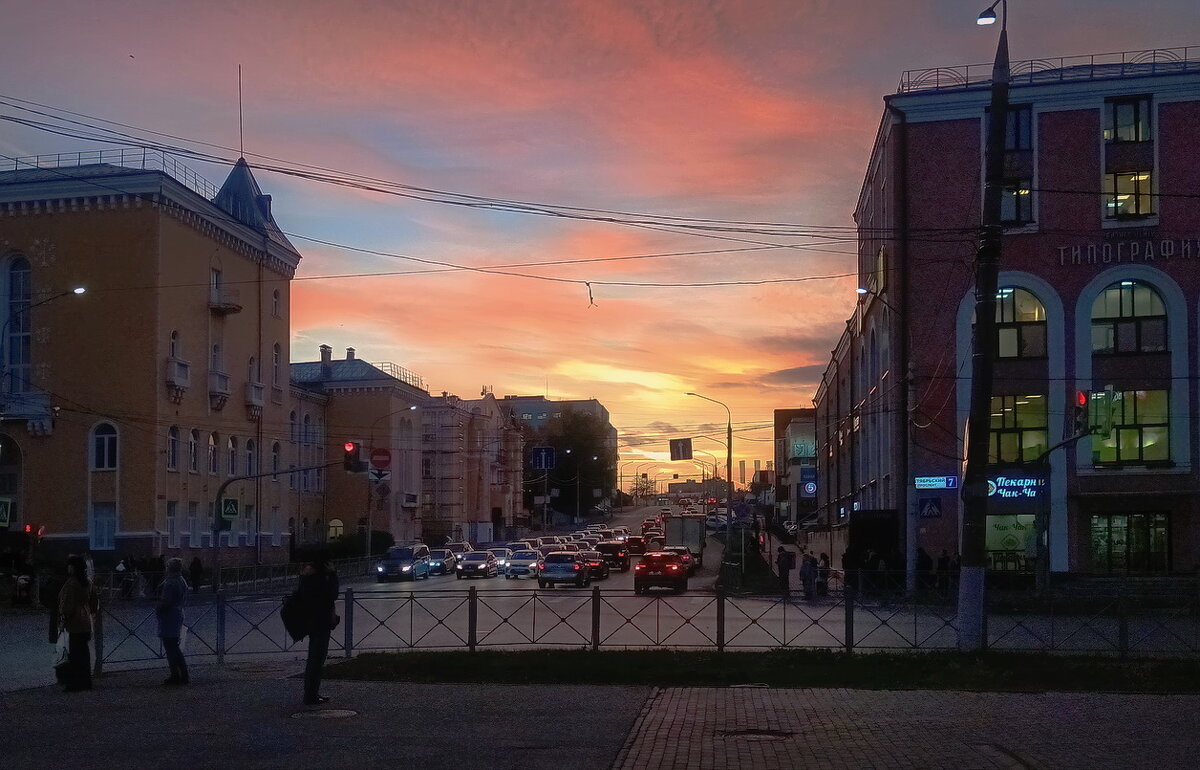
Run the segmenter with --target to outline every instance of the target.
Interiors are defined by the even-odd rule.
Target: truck
[[[701,514],[681,514],[664,517],[665,546],[687,546],[694,556],[697,566],[701,566],[703,562],[703,555],[706,539],[705,517]]]

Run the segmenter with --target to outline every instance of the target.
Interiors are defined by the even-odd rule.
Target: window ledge
[[[1156,213],[1151,215],[1111,218],[1105,217],[1102,221],[1102,229],[1117,229],[1128,228],[1151,227],[1159,226],[1159,217]]]
[[[1035,234],[1039,231],[1039,227],[1036,221],[1031,222],[1013,223],[1002,223],[1002,229],[1003,235],[1012,235]]]

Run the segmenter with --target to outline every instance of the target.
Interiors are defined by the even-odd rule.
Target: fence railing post
[[[591,650],[598,651],[600,646],[601,620],[601,595],[599,586],[593,586],[592,593],[592,616],[591,639]]]
[[[223,593],[218,593],[216,597],[216,617],[217,625],[215,646],[216,644],[216,655],[218,664],[223,664],[225,651],[225,628],[226,622],[225,601],[225,597]]]
[[[93,636],[95,656],[94,667],[94,674],[98,676],[102,673],[103,668],[104,648],[104,636],[103,632],[104,628],[103,618],[104,612],[104,605],[101,603],[95,616],[93,626]]]
[[[348,658],[352,657],[353,644],[354,592],[352,588],[345,589],[344,604],[344,615],[343,619],[344,627],[344,647],[345,657]]]
[[[1124,660],[1128,657],[1129,649],[1129,639],[1128,606],[1125,594],[1122,591],[1117,598],[1116,606],[1118,618],[1118,654],[1120,659]]]
[[[718,653],[723,653],[725,648],[725,605],[726,597],[724,588],[718,587],[716,595],[716,619],[717,626],[716,633]]]
[[[844,596],[845,614],[844,618],[845,636],[845,649],[847,653],[853,653],[854,645],[854,604],[857,591],[852,582],[848,581],[844,587]]]
[[[469,589],[468,598],[468,648],[470,652],[475,652],[477,641],[477,616],[478,612],[477,601],[477,589],[473,586]]]

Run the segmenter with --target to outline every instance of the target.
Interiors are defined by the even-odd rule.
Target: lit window
[[[1168,412],[1168,391],[1162,390],[1114,391],[1110,400],[1113,427],[1109,434],[1093,437],[1093,461],[1097,464],[1135,464],[1170,460]]]
[[[1106,142],[1145,142],[1151,140],[1150,101],[1148,97],[1138,97],[1111,101],[1105,104],[1105,119],[1103,137]]]
[[[1104,188],[1105,217],[1111,219],[1139,217],[1149,216],[1155,213],[1152,189],[1152,175],[1150,171],[1127,172],[1106,174]]]
[[[1040,358],[1046,356],[1046,317],[1044,308],[1036,296],[1024,289],[1016,287],[1005,287],[998,290],[996,310],[997,358]]]
[[[1035,461],[1047,447],[1047,418],[1046,397],[1042,394],[1014,396],[995,396],[991,398],[991,431],[989,449],[989,463],[1021,463]]]
[[[1032,200],[1031,181],[1027,179],[1009,180],[1004,183],[1001,193],[1001,212],[1002,224],[1009,226],[1028,224],[1034,220],[1032,208]]]
[[[1111,285],[1098,295],[1092,308],[1092,352],[1104,354],[1162,352],[1167,349],[1167,319],[1163,303],[1159,295],[1152,286],[1138,281],[1124,281]]]

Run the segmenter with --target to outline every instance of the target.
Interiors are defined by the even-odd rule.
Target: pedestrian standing
[[[790,591],[790,573],[794,565],[795,555],[787,550],[782,546],[779,545],[775,562],[778,572],[781,592],[785,597],[789,595]]]
[[[817,559],[817,569],[816,584],[818,595],[826,595],[828,591],[828,579],[830,567],[830,561],[829,557],[826,553],[822,552]]]
[[[803,588],[805,599],[811,601],[814,597],[816,577],[817,575],[817,563],[816,559],[811,552],[803,554],[800,570],[800,578]]]
[[[331,566],[328,554],[323,552],[305,566],[300,576],[297,593],[304,607],[309,639],[304,679],[304,705],[316,705],[327,702],[329,698],[319,693],[322,669],[327,656],[330,634],[340,620],[334,610],[339,588],[338,578]]]
[[[68,634],[68,661],[65,692],[73,692],[92,689],[91,664],[89,645],[93,628],[93,620],[99,609],[97,594],[87,577],[85,560],[80,556],[72,555],[67,560],[68,577],[59,595],[59,609],[60,625]]]
[[[193,558],[189,566],[189,572],[191,580],[191,587],[193,592],[198,591],[203,577],[203,566],[200,558],[197,554]]]
[[[163,683],[168,686],[185,685],[189,680],[186,662],[180,646],[184,615],[183,608],[189,588],[182,575],[183,561],[179,558],[172,558],[165,563],[165,577],[159,591],[160,598],[156,607],[156,613],[158,624],[158,634],[162,641],[169,669],[170,675]]]

